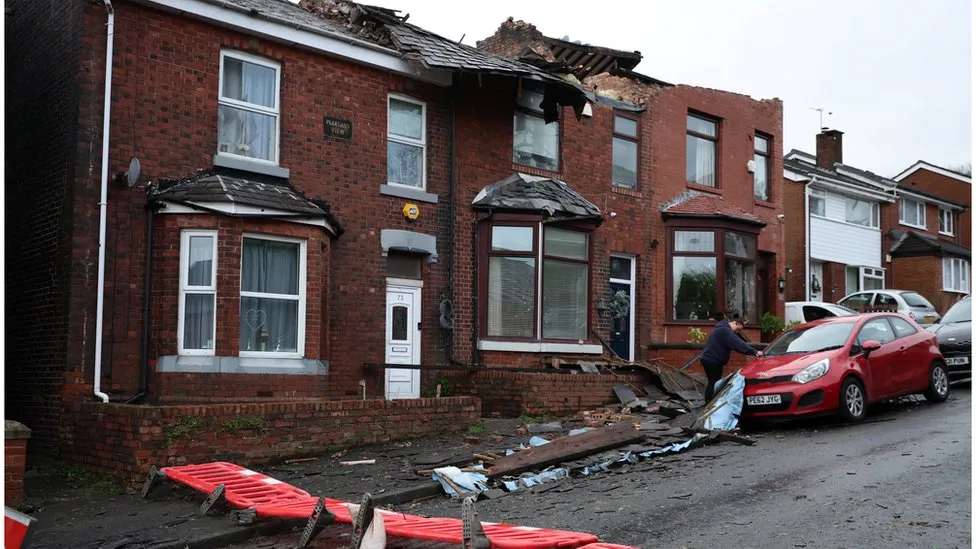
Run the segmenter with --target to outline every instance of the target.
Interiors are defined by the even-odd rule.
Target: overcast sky
[[[969,0],[824,0],[799,2],[795,0],[622,0],[608,1],[492,0],[473,2],[447,2],[427,0],[372,0],[377,4],[411,14],[408,21],[449,38],[463,39],[470,45],[491,35],[508,16],[530,22],[548,36],[629,51],[639,50],[644,58],[635,70],[669,82],[718,88],[762,98],[778,97],[784,101],[785,150],[797,148],[814,154],[820,115],[810,107],[825,108],[824,125],[844,131],[844,163],[891,177],[919,159],[950,167],[971,162],[971,9]]]

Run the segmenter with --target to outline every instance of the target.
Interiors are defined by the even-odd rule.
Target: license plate
[[[969,357],[952,357],[946,359],[948,365],[962,365],[969,364]]]
[[[749,396],[746,400],[748,405],[768,405],[781,404],[782,400],[780,395],[761,395],[757,396]]]

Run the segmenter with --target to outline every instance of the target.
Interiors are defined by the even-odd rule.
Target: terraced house
[[[509,21],[475,49],[409,24],[395,12],[338,0],[106,0],[99,2],[13,2],[8,31],[10,52],[23,53],[9,80],[20,92],[8,104],[8,119],[16,135],[8,167],[8,258],[8,415],[35,429],[34,448],[69,451],[91,465],[140,472],[155,460],[193,459],[194,451],[267,458],[337,442],[367,442],[417,434],[417,429],[461,428],[481,413],[566,412],[609,399],[611,382],[541,373],[544,367],[608,357],[690,359],[689,328],[709,328],[725,311],[744,314],[756,339],[762,313],[782,314],[786,272],[783,254],[782,171],[782,103],[724,91],[671,84],[634,72],[641,54],[550,39],[528,25]],[[233,452],[210,439],[178,448],[163,424],[194,415],[239,414],[241,409],[278,425],[276,437]],[[463,396],[447,400],[423,399],[445,375]],[[119,444],[90,444],[108,424]],[[297,427],[303,416],[316,423],[315,431]]]

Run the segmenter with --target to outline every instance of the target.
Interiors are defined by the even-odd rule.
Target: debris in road
[[[692,493],[687,493],[685,494],[680,494],[669,496],[667,497],[670,499],[684,499],[692,496],[694,494]]]
[[[433,480],[440,482],[446,493],[452,496],[461,497],[473,493],[483,492],[490,489],[487,483],[487,477],[483,474],[472,471],[462,471],[456,467],[444,467],[436,469],[432,472],[432,476]]]
[[[875,505],[883,509],[888,509],[888,507],[884,505],[879,503],[875,503]]]
[[[466,444],[476,445],[481,443],[481,438],[477,436],[471,435],[465,435],[462,440]]]
[[[794,497],[794,501],[797,501],[803,499],[807,499],[807,496],[802,494]]]
[[[858,473],[855,471],[847,471],[846,475],[855,475]]]
[[[535,423],[526,425],[528,432],[533,434],[559,432],[563,430],[563,425],[559,422],[548,422],[550,423],[539,424]]]
[[[481,496],[487,499],[497,499],[505,496],[510,493],[498,488],[494,488],[481,493]]]
[[[632,425],[623,422],[571,437],[562,437],[542,446],[506,456],[494,461],[488,471],[488,476],[494,478],[499,476],[510,475],[535,468],[548,466],[590,455],[601,451],[618,447],[643,439],[644,434],[634,429]]]
[[[910,526],[930,526],[930,522],[926,521],[912,521],[907,524]]]
[[[715,433],[715,439],[720,442],[733,442],[744,445],[750,446],[755,444],[756,440],[750,438],[745,436],[735,434],[731,432],[722,430]]]
[[[316,462],[320,458],[314,457],[309,457],[307,458],[301,458],[285,460],[284,463],[286,464],[305,463]]]
[[[344,466],[361,465],[368,465],[377,463],[375,459],[363,459],[365,460],[345,461],[341,461],[340,464]]]
[[[938,467],[942,464],[938,463],[930,463],[928,464],[924,464],[920,466],[923,468],[933,468]]]

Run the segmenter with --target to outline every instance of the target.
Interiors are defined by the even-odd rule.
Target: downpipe
[[[810,285],[809,283],[811,275],[810,271],[811,239],[810,190],[810,186],[813,181],[813,178],[804,185],[804,195],[805,241],[805,266],[803,276],[803,282],[805,294],[805,301],[811,301]]]
[[[148,392],[149,362],[150,312],[152,277],[153,233],[154,219],[157,211],[164,206],[158,201],[150,197],[145,207],[147,214],[145,267],[143,306],[143,324],[141,338],[141,360],[139,378],[139,390],[137,394],[124,402],[124,404],[133,404],[143,399]]]
[[[98,259],[95,334],[93,394],[105,403],[109,402],[109,396],[101,390],[102,346],[105,289],[104,291],[106,248],[107,208],[108,195],[109,167],[108,161],[111,111],[111,93],[114,39],[115,13],[111,0],[103,0],[108,14],[103,117],[101,171],[101,184],[99,206],[99,255]]]

